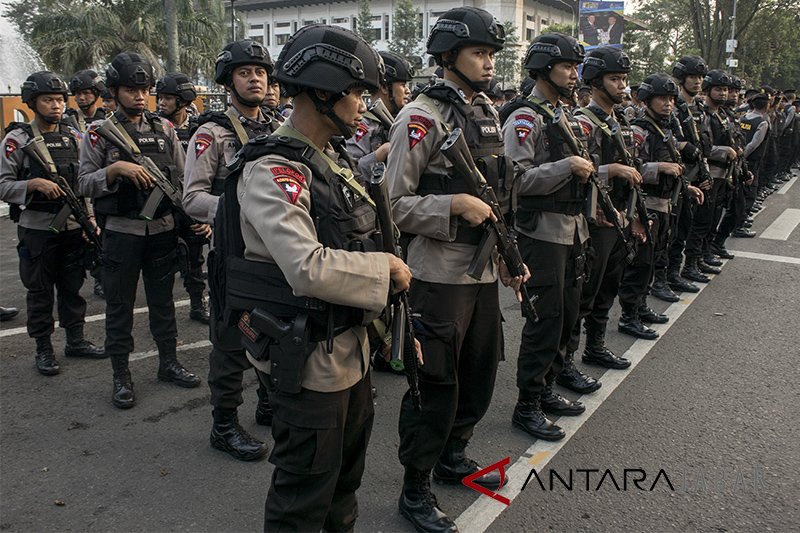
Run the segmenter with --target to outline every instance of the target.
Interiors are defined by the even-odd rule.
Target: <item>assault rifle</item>
[[[78,198],[66,179],[59,175],[46,146],[44,139],[40,136],[36,136],[22,148],[29,158],[36,163],[48,173],[47,178],[56,183],[64,193],[65,203],[49,224],[48,229],[55,233],[60,233],[70,215],[74,217],[94,248],[93,263],[99,263],[99,257],[102,252],[102,241],[96,233],[97,229],[90,219],[85,204],[82,199]]]
[[[634,211],[640,222],[644,227],[646,238],[649,243],[652,238],[647,210],[644,200],[644,194],[639,184],[632,184],[627,203],[627,216],[632,222]],[[612,136],[612,140],[625,166],[633,167],[634,165],[628,152],[617,124],[611,130]]]
[[[626,260],[628,263],[632,262],[636,255],[636,251],[633,242],[627,239],[624,232],[616,210],[607,192],[602,186],[599,181],[596,171],[592,170],[589,180],[597,192],[597,202],[608,222],[612,224],[616,231],[618,236],[623,242],[626,249]],[[563,109],[560,107],[556,109],[553,121],[554,125],[560,129],[562,139],[566,142],[569,149],[572,154],[583,158],[591,162],[592,159],[585,146],[577,140],[565,120],[563,120]]]
[[[378,118],[387,133],[393,124],[395,119],[386,107],[382,100],[378,98],[369,106],[368,111]]]
[[[488,219],[483,223],[484,233],[475,255],[468,269],[468,275],[479,280],[496,246],[512,277],[525,276],[526,269],[514,235],[506,223],[495,193],[475,165],[461,129],[457,127],[447,138],[440,148],[441,153],[453,164],[457,174],[463,178],[469,186],[471,194],[479,198],[491,208],[495,220]],[[538,322],[538,317],[534,305],[539,296],[529,296],[525,283],[520,288],[522,299],[521,305],[522,315],[533,322]]]
[[[421,410],[421,398],[419,388],[417,351],[407,290],[391,296],[389,309],[387,311],[392,330],[391,364],[393,368],[399,368],[400,360],[407,377],[413,408],[417,411]],[[376,163],[373,167],[372,175],[370,181],[370,194],[375,202],[383,251],[393,254],[402,259],[403,253],[397,241],[396,227],[393,222],[391,208],[384,174],[385,168],[385,163]]]
[[[96,128],[92,130],[118,149],[124,158],[143,167],[155,180],[156,185],[149,194],[139,216],[146,220],[152,220],[161,201],[166,197],[176,212],[194,224],[199,223],[188,215],[182,205],[182,192],[166,177],[158,166],[147,156],[141,153],[136,145],[129,142],[130,137],[112,114],[112,117],[104,121]]]

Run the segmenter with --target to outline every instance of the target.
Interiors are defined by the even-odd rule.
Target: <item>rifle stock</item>
[[[484,237],[473,258],[473,264],[479,263],[485,256],[484,268],[495,246],[506,265],[510,275],[514,277],[525,275],[526,269],[514,235],[505,222],[504,215],[494,192],[475,165],[461,129],[457,127],[447,138],[439,150],[452,163],[457,174],[467,182],[473,196],[478,197],[491,208],[495,220],[487,219],[483,224],[486,232],[495,234]],[[539,321],[534,305],[539,296],[529,296],[526,284],[522,284],[520,291],[522,295],[521,309],[523,316],[534,322]],[[480,279],[480,273],[476,271],[469,274],[476,279]]]
[[[394,122],[395,118],[386,107],[383,101],[379,97],[369,106],[368,110],[379,119],[383,127],[388,131]]]
[[[391,296],[390,307],[391,311],[392,343],[391,363],[394,369],[398,367],[396,361],[401,361],[407,377],[413,408],[417,411],[421,410],[421,398],[419,389],[417,353],[410,304],[409,306],[407,290]],[[385,169],[385,163],[378,163],[373,166],[373,171],[370,181],[370,194],[375,201],[383,251],[393,254],[402,259],[403,254],[398,242],[396,230],[393,220],[384,173]]]

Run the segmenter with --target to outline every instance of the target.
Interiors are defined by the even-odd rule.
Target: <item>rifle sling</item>
[[[41,146],[42,157],[51,175],[56,175],[58,171],[41,133],[34,121],[29,122],[32,130],[33,136],[32,142],[39,142],[40,148]]]

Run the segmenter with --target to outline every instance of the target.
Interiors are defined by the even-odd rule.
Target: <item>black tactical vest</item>
[[[740,127],[744,134],[745,144],[746,145],[750,143],[754,137],[761,123],[766,120],[759,114],[752,118],[742,117]],[[766,152],[767,138],[765,138],[761,143],[747,158],[748,162],[754,165],[758,165]]]
[[[198,117],[196,123],[190,130],[190,136],[194,134],[198,127],[208,122],[212,122],[220,126],[233,133],[236,151],[238,152],[242,147],[241,143],[231,122],[228,116],[225,112],[206,112]],[[249,139],[252,139],[260,135],[265,134],[269,135],[277,129],[280,125],[278,121],[266,114],[263,115],[269,120],[256,128],[250,120],[241,123]],[[213,180],[210,193],[215,196],[221,195],[224,191],[225,177],[218,173]]]
[[[562,187],[548,195],[521,195],[518,201],[519,205],[517,212],[517,225],[524,228],[527,221],[534,221],[536,212],[542,211],[573,215],[577,215],[584,211],[588,189],[587,184],[582,184],[579,177],[573,175]],[[549,152],[549,162],[555,162],[574,155],[569,149],[558,126],[554,124],[548,113],[538,104],[525,97],[518,97],[504,106],[501,115],[504,121],[517,109],[526,107],[541,116],[544,126],[545,143]],[[568,113],[566,117],[570,128],[577,142],[586,144],[587,140],[582,126]]]
[[[56,167],[58,174],[66,179],[72,189],[75,190],[78,173],[79,158],[78,145],[76,140],[68,125],[60,123],[56,131],[42,133],[45,144]],[[26,209],[55,213],[59,211],[64,203],[63,199],[50,200],[37,191],[32,194],[30,202],[26,205]],[[28,167],[23,170],[19,180],[24,181],[34,178],[42,178],[49,179],[47,170],[41,167],[30,158],[26,158]],[[29,137],[33,138],[33,132],[29,123],[15,123],[11,122],[7,129],[7,133],[15,129],[21,129],[27,133]]]
[[[658,131],[651,122],[643,118],[633,120],[633,124],[647,130],[649,134],[647,140],[650,144],[649,149],[650,159],[644,163],[655,162],[674,162],[672,155],[669,148],[666,143],[673,142],[673,137],[666,139]],[[663,199],[672,197],[677,177],[663,173],[658,173],[658,183],[654,184],[642,183],[642,190],[647,194]],[[666,132],[663,128],[661,132]]]
[[[173,181],[178,178],[173,176],[176,171],[172,155],[173,141],[165,132],[160,118],[152,113],[146,112],[141,118],[151,126],[151,132],[138,132],[132,123],[122,116],[118,117],[121,125],[134,141],[143,155],[149,157],[168,179]],[[138,219],[141,211],[151,191],[137,189],[128,179],[121,179],[116,193],[94,199],[95,212],[105,215],[116,216]],[[156,209],[154,217],[159,218],[168,214],[171,210],[171,204],[168,198],[164,198]],[[107,150],[115,149],[107,145]]]
[[[256,306],[284,319],[291,320],[303,313],[308,314],[311,342],[330,339],[363,322],[364,312],[355,308],[331,304],[312,298],[295,296],[284,274],[275,263],[244,260],[244,244],[241,234],[238,199],[236,186],[245,163],[272,154],[280,155],[291,161],[301,162],[313,171],[310,182],[311,212],[319,242],[327,248],[369,252],[378,251],[372,237],[376,231],[375,212],[365,199],[356,197],[340,176],[327,165],[315,149],[298,140],[285,137],[261,135],[248,142],[231,165],[236,167],[226,180],[225,190],[215,222],[215,249],[225,254],[224,302],[214,303],[225,309],[225,316],[235,317],[243,311],[252,311]],[[345,151],[342,143],[339,154]]]
[[[501,209],[504,214],[510,214],[512,207],[512,192],[514,181],[513,162],[506,156],[501,127],[491,104],[473,105],[465,104],[462,98],[454,89],[444,85],[434,85],[423,91],[428,97],[454,106],[456,110],[454,127],[461,128],[475,165],[495,192]],[[459,176],[429,174],[421,174],[417,191],[417,195],[470,193],[470,188],[465,180]],[[464,225],[459,226],[455,241],[459,243],[478,244],[485,232],[481,227],[471,228]]]

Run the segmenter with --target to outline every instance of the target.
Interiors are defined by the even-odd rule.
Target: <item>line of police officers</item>
[[[538,321],[526,319],[517,364],[518,401],[512,416],[513,425],[537,438],[556,441],[565,435],[546,415],[577,416],[585,407],[556,393],[556,384],[581,393],[595,392],[602,384],[574,366],[582,324],[587,334],[582,362],[612,369],[626,369],[631,363],[605,347],[609,310],[618,295],[622,309],[618,330],[644,339],[658,336],[647,324],[668,320],[647,305],[647,293],[670,302],[717,272],[728,235],[750,236],[746,217],[793,166],[791,157],[780,158],[772,181],[760,173],[770,141],[769,95],[757,92],[748,101],[752,110],[740,119],[736,107],[737,80],[693,56],[680,59],[672,75],[650,75],[635,90],[640,106],[630,124],[623,106],[631,60],[619,49],[606,47],[586,53],[572,37],[556,33],[536,37],[523,60],[533,87],[496,110],[487,94],[493,78],[493,55],[504,47],[503,27],[486,10],[463,6],[444,13],[431,31],[426,50],[442,68],[442,77],[410,101],[411,65],[397,54],[375,52],[363,39],[344,29],[323,25],[306,26],[289,39],[275,65],[259,42],[230,42],[219,55],[214,78],[232,97],[226,112],[189,113],[196,94],[189,77],[173,72],[154,83],[152,66],[136,53],[120,53],[109,65],[105,85],[93,71],[78,72],[69,85],[80,110],[64,112],[67,86],[51,72],[35,73],[23,84],[23,99],[36,115],[30,124],[11,124],[1,146],[0,198],[18,206],[20,274],[28,293],[28,332],[36,341],[36,367],[45,376],[59,372],[51,341],[56,290],[60,323],[67,331],[66,356],[112,359],[114,406],[129,409],[136,401],[128,360],[133,347],[133,309],[140,272],[144,280],[151,330],[159,355],[158,380],[195,388],[201,380],[177,362],[173,283],[179,249],[185,254],[184,283],[191,300],[191,318],[210,324],[211,445],[241,460],[259,460],[270,448],[241,427],[238,417],[244,371],[254,366],[259,382],[256,420],[272,427],[274,470],[265,506],[265,530],[352,530],[358,514],[355,492],[360,485],[373,418],[368,327],[375,324],[391,294],[408,290],[418,344],[420,408],[407,392],[401,403],[399,460],[405,469],[398,510],[418,531],[456,531],[431,491],[430,480],[453,485],[481,469],[465,452],[475,427],[487,412],[504,346],[497,280],[517,291],[524,282],[537,297]],[[103,237],[102,286],[106,304],[106,348],[97,348],[82,336],[86,303],[79,293],[85,275],[83,238],[73,216],[59,229],[50,226],[65,193],[22,149],[41,136],[56,168],[79,197]],[[461,128],[475,164],[498,197],[505,218],[513,224],[528,273],[513,278],[497,252],[477,277],[466,274],[493,214],[442,153],[439,146],[454,128]],[[403,237],[407,261],[378,249],[376,216],[364,186],[376,163],[384,163],[394,220]],[[107,138],[103,130],[107,123],[119,128],[132,151],[149,157],[183,192],[184,217],[166,197],[147,220],[140,215],[155,187],[155,177]],[[780,109],[778,144],[791,149],[800,132],[793,106]],[[210,316],[205,306],[202,251],[214,231],[209,256]],[[581,63],[589,94],[583,107],[571,109]],[[493,470],[474,481],[495,491],[504,480]],[[160,117],[146,111],[147,95],[155,84]],[[103,114],[98,101],[107,89],[117,109]],[[293,98],[290,118],[279,113],[280,96]],[[384,107],[367,110],[362,95],[366,91]],[[605,210],[593,202],[601,188],[609,198]],[[383,345],[371,363],[385,366]]]

